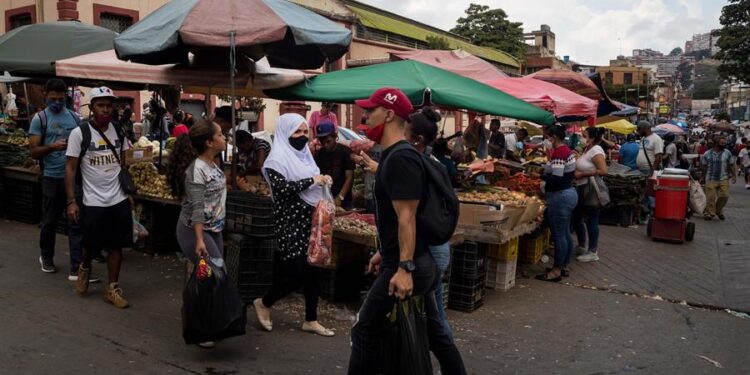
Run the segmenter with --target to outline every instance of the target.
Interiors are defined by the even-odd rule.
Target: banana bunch
[[[171,200],[175,200],[170,191],[169,185],[166,180],[166,176],[158,174],[158,171],[152,163],[144,162],[132,165],[129,170],[138,189],[139,194],[161,199]]]

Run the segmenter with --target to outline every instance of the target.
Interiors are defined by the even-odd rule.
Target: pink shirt
[[[311,116],[308,122],[308,125],[313,138],[316,136],[317,126],[321,121],[326,119],[333,123],[335,128],[338,126],[337,116],[332,112],[330,112],[326,115],[321,115],[319,111],[314,111]]]
[[[171,136],[177,138],[175,137],[179,137],[181,135],[189,132],[189,130],[187,126],[183,124],[180,124],[173,129],[172,132]]]

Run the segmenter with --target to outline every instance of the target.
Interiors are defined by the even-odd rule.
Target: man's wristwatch
[[[404,270],[409,273],[411,273],[416,270],[416,266],[413,260],[409,260],[407,261],[403,261],[399,262],[398,267]]]

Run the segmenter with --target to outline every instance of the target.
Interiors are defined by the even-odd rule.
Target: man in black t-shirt
[[[495,158],[504,158],[506,151],[506,143],[505,136],[500,130],[501,124],[499,119],[492,119],[490,123],[490,128],[491,134],[488,147],[489,149],[489,155]]]
[[[351,208],[351,190],[353,183],[355,166],[351,156],[352,152],[350,148],[338,143],[338,139],[335,127],[333,123],[324,120],[323,122],[319,123],[316,132],[316,136],[321,144],[321,149],[315,154],[314,158],[316,163],[320,169],[321,174],[331,176],[333,180],[331,190],[337,207],[347,208]]]
[[[376,206],[376,219],[381,246],[380,250],[370,261],[369,272],[378,272],[378,277],[373,284],[359,312],[357,321],[352,330],[352,350],[348,374],[377,374],[382,372],[379,354],[382,325],[397,299],[405,299],[413,294],[424,296],[430,348],[440,362],[442,374],[466,374],[461,356],[453,342],[444,330],[433,293],[440,281],[426,241],[416,230],[417,210],[428,180],[419,152],[406,149],[393,151],[396,146],[406,143],[404,136],[404,125],[413,109],[408,97],[399,90],[392,88],[378,89],[368,100],[359,100],[355,103],[366,110],[368,132],[368,138],[381,145],[383,150],[375,179],[374,195]]]

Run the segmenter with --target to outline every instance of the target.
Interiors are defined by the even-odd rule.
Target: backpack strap
[[[81,120],[79,116],[73,111],[69,109],[67,109],[68,113],[72,116],[76,124],[76,126],[80,126],[81,124]]]
[[[41,144],[39,145],[44,145],[45,142],[47,129],[48,121],[47,115],[45,110],[43,110],[36,113],[39,117],[40,121],[41,135]]]
[[[382,162],[383,172],[384,175],[385,173],[385,169],[392,155],[393,155],[397,152],[403,150],[411,150],[418,154],[420,153],[414,148],[414,147],[407,143],[402,143],[398,145],[394,147],[394,148],[387,156]]]

